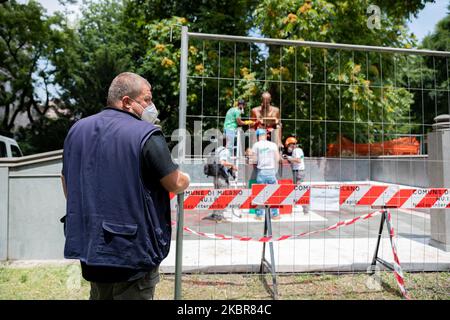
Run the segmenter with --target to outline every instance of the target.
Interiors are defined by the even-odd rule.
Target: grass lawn
[[[392,272],[381,272],[379,276],[381,280],[381,285],[366,274],[288,274],[278,276],[280,299],[402,299]],[[21,267],[6,265],[0,265],[0,299],[88,299],[89,293],[89,283],[82,279],[78,265]],[[270,294],[265,288],[263,279],[259,275],[251,274],[195,274],[183,276],[183,298],[199,300],[206,299],[271,299]],[[412,299],[450,299],[450,273],[446,272],[434,273],[405,273],[405,280],[406,286]],[[174,285],[174,275],[162,275],[156,290],[156,299],[173,299]],[[265,275],[264,280],[271,284],[271,278]]]

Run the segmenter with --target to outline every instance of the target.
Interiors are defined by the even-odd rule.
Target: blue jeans
[[[275,170],[258,170],[257,175],[257,179],[256,179],[258,184],[277,184],[276,174]],[[256,216],[258,217],[262,217],[264,213],[264,209],[256,209]],[[275,209],[270,209],[273,218],[274,217],[278,216],[278,209],[274,208]]]
[[[224,131],[226,139],[226,148],[229,150],[230,156],[234,156],[234,150],[235,140],[237,133],[237,129],[224,129]]]

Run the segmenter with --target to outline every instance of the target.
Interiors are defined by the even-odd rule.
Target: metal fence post
[[[188,61],[188,26],[182,26],[181,37],[180,64],[180,82],[179,105],[179,124],[180,140],[178,141],[183,141],[183,143],[180,142],[180,146],[178,150],[178,159],[180,163],[185,159],[186,153],[186,141],[184,136],[186,132],[186,125],[187,103],[187,83]]]
[[[179,106],[179,127],[180,137],[179,141],[183,141],[178,150],[178,163],[181,164],[184,162],[186,154],[186,142],[183,136],[186,132],[186,121],[187,99],[187,77],[188,55],[188,26],[182,26],[181,34],[180,67],[180,83]],[[181,279],[182,275],[183,243],[184,209],[184,192],[177,195],[177,224],[176,247],[175,276],[175,300],[181,300],[182,296]]]
[[[181,287],[182,269],[183,251],[183,237],[184,215],[184,192],[177,195],[177,222],[176,245],[176,250],[175,273],[175,300],[181,300],[182,296]]]

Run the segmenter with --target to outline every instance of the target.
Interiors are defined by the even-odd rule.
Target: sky
[[[58,1],[59,0],[38,0],[38,1],[47,11],[50,15],[56,11],[63,11],[65,6],[61,6]],[[72,10],[72,9],[78,11],[78,8],[79,4],[83,1],[79,0],[77,0],[78,4],[72,5],[68,5],[68,8]],[[26,3],[29,1],[27,0],[18,0],[19,3]]]
[[[412,18],[408,25],[409,29],[418,37],[419,42],[428,34],[433,32],[436,24],[447,15],[447,7],[450,3],[450,0],[436,0],[436,3],[428,3],[422,11],[420,11],[417,18]]]

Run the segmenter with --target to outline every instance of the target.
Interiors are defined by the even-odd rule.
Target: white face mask
[[[148,122],[153,124],[157,121],[159,113],[155,106],[153,102],[151,102],[144,110],[142,114],[141,115],[141,119]]]

